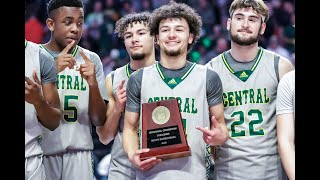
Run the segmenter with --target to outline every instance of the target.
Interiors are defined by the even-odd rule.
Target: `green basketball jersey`
[[[236,72],[230,67],[226,59],[225,53],[221,54],[210,61],[207,66],[211,68],[218,73],[221,78],[223,87],[223,101],[225,109],[225,120],[229,133],[229,139],[224,145],[215,147],[215,155],[214,179],[230,179],[235,180],[244,179],[248,180],[269,179],[274,179],[279,180],[285,177],[277,149],[276,122],[275,112],[278,81],[275,69],[274,53],[265,49],[261,48],[255,64],[250,69]]]

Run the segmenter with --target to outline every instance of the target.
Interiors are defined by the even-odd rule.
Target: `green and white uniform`
[[[173,76],[169,78],[163,71],[164,67],[161,68],[159,63],[143,68],[132,74],[129,80],[127,88],[127,100],[126,111],[137,112],[136,103],[130,103],[136,99],[136,98],[140,100],[138,108],[140,113],[139,126],[142,124],[141,119],[142,115],[140,110],[143,103],[153,102],[170,99],[177,98],[179,104],[188,144],[191,149],[191,156],[167,160],[163,161],[148,171],[143,171],[137,170],[137,179],[162,179],[160,180],[179,179],[183,180],[190,179],[207,179],[207,170],[210,166],[207,146],[202,138],[203,133],[195,128],[197,126],[206,127],[210,127],[209,114],[209,106],[212,106],[222,102],[221,98],[221,94],[214,92],[215,95],[208,97],[207,74],[209,70],[204,66],[193,63],[187,62],[187,64],[181,71],[185,73],[180,76]],[[139,83],[138,88],[132,90],[131,83]],[[216,74],[214,74],[216,79],[212,78],[217,83],[221,81]],[[215,88],[222,93],[222,87],[220,86]],[[135,90],[138,89],[138,93],[131,97]],[[208,103],[208,99],[214,99],[212,103]],[[165,69],[168,71],[175,71],[173,70]],[[141,77],[141,79],[138,78],[139,73]]]
[[[93,148],[92,131],[92,126],[89,114],[89,86],[86,80],[81,77],[80,72],[75,69],[70,69],[67,67],[57,75],[57,79],[56,83],[61,103],[61,120],[60,125],[57,129],[53,131],[43,128],[43,138],[41,142],[45,157],[44,160],[44,164],[46,169],[47,177],[52,180],[61,179],[93,180],[93,165],[92,152]],[[102,68],[102,64],[99,56],[95,53],[86,49],[76,46],[72,52],[77,65],[84,64],[85,62],[79,52],[80,48],[82,49],[85,54],[95,65],[95,71],[100,93],[103,99],[107,99],[107,95],[105,87],[105,77]],[[47,51],[42,54],[40,58],[51,59],[57,57],[60,52],[54,52],[47,49],[42,45],[40,46]]]
[[[109,171],[108,175],[108,179],[122,180],[126,180],[135,179],[135,169],[129,160],[123,148],[122,141],[122,135],[124,123],[124,114],[122,114],[120,118],[119,123],[118,130],[113,143],[111,153],[111,158]],[[123,79],[125,80],[123,87],[125,88],[127,84],[127,82],[130,76],[133,71],[130,67],[129,63],[124,66],[117,69],[109,74],[108,76],[113,74],[113,79],[112,83],[113,93],[114,97],[116,97],[116,93],[120,84]]]
[[[36,111],[33,105],[25,101],[25,179],[45,179],[45,174],[43,164],[42,165],[43,152],[39,143],[41,137],[42,131],[40,124],[38,120]],[[55,66],[53,60],[47,61],[45,62],[40,60],[39,57],[40,50],[39,45],[34,43],[30,41],[25,40],[25,76],[29,78],[34,82],[33,75],[33,70],[36,69],[36,74],[38,78],[42,84],[47,83],[51,83],[56,81],[56,71]]]
[[[223,101],[225,109],[225,120],[229,133],[229,139],[224,145],[215,147],[215,153],[214,157],[215,165],[213,178],[218,180],[223,179],[237,180],[241,179],[252,180],[263,180],[267,179],[278,180],[286,179],[277,149],[276,120],[275,118],[278,81],[278,62],[275,53],[261,48],[250,67],[245,70],[235,70],[231,67],[229,62],[236,62],[231,56],[229,51],[221,54],[210,61],[207,65],[220,75],[223,86]]]

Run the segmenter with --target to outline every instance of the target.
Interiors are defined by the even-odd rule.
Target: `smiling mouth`
[[[178,44],[180,42],[172,41],[168,41],[170,42],[167,42],[165,43],[170,45],[171,44]]]

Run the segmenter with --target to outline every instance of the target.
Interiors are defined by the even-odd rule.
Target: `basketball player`
[[[295,144],[294,133],[295,125],[294,127],[295,121],[295,70],[293,70],[284,75],[279,83],[277,93],[278,91],[276,106],[277,131],[278,145],[280,157],[286,173],[290,180],[295,180]]]
[[[111,72],[106,79],[106,87],[108,92],[109,102],[107,106],[107,119],[104,125],[105,126],[97,127],[97,133],[101,142],[107,144],[113,139],[115,138],[111,152],[111,160],[108,177],[110,179],[135,179],[135,170],[130,163],[126,154],[123,149],[122,142],[122,138],[124,115],[124,110],[126,102],[126,86],[128,79],[133,72],[140,68],[154,64],[155,62],[154,37],[150,35],[150,32],[148,26],[150,15],[147,11],[141,13],[135,13],[126,15],[117,21],[115,31],[120,38],[124,39],[124,43],[127,51],[130,57],[130,63]]]
[[[209,61],[207,65],[220,75],[223,87],[223,93],[224,115],[230,138],[224,145],[215,147],[215,152],[214,157],[215,163],[213,179],[245,179],[249,180],[264,179],[269,179],[280,180],[286,178],[285,177],[277,149],[276,122],[275,111],[276,113],[276,102],[278,82],[287,72],[293,69],[293,67],[289,60],[263,48],[258,46],[259,37],[264,34],[269,13],[266,4],[261,0],[234,0],[229,9],[230,18],[227,21],[227,28],[231,37],[231,49],[221,54]]]
[[[50,131],[54,130],[59,126],[60,118],[60,102],[58,93],[55,85],[57,72],[56,71],[55,65],[53,60],[47,61],[39,60],[39,55],[40,49],[38,44],[25,40],[25,179],[31,180],[32,179],[45,179],[45,173],[43,165],[43,152],[39,143],[42,132],[40,125],[40,123]]]
[[[44,128],[44,133],[42,142],[42,146],[44,153],[44,164],[48,180],[68,180],[72,179],[83,180],[93,180],[93,161],[92,157],[93,143],[91,134],[92,130],[92,123],[96,126],[100,126],[104,124],[106,117],[106,106],[104,101],[107,95],[105,90],[104,75],[100,58],[97,54],[81,47],[77,45],[80,40],[82,33],[84,18],[84,12],[82,0],[50,0],[47,9],[48,13],[47,26],[51,33],[51,37],[48,43],[41,46],[46,52],[39,57],[48,60],[55,59],[58,72],[56,85],[59,93],[61,104],[61,125],[55,131],[51,132]]]
[[[227,131],[223,117],[222,88],[220,78],[216,73],[203,66],[187,61],[187,53],[199,38],[202,23],[201,18],[191,7],[185,4],[172,1],[170,3],[162,6],[154,10],[151,16],[150,25],[150,33],[156,37],[156,41],[160,48],[160,61],[153,65],[141,69],[132,74],[129,79],[126,90],[127,97],[123,135],[123,141],[124,149],[131,163],[138,168],[136,172],[137,179],[205,179],[210,165],[206,160],[210,160],[206,143],[202,139],[203,135],[214,145],[223,145],[227,139]],[[140,108],[142,103],[154,102],[172,98],[177,98],[180,105],[181,114],[184,122],[188,145],[190,146],[192,155],[163,161],[155,157],[144,160],[140,160],[140,153],[149,151],[151,149],[139,149],[138,144],[142,144],[140,135],[140,143],[137,133],[138,126],[141,126],[141,110]],[[196,129],[198,127],[205,127],[209,128],[210,123],[209,112],[212,116],[211,120],[213,124],[210,131],[214,136],[211,136]]]

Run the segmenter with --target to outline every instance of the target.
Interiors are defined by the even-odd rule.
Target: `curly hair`
[[[54,10],[59,8],[63,6],[72,7],[77,7],[81,8],[85,7],[83,5],[83,1],[81,0],[50,0],[47,5],[47,12],[49,17],[51,16],[50,13]]]
[[[123,38],[124,38],[124,33],[129,26],[132,27],[133,25],[133,23],[143,23],[147,28],[150,19],[151,13],[146,11],[145,12],[135,13],[128,14],[124,16],[117,21],[115,25],[115,29],[114,32],[117,33],[118,37]]]
[[[252,7],[252,9],[258,13],[263,16],[262,21],[262,22],[266,22],[268,20],[269,16],[269,11],[267,6],[264,2],[263,0],[234,0],[231,4],[229,10],[229,14],[231,19],[235,10],[241,8],[245,8]]]
[[[153,35],[158,35],[159,33],[159,27],[160,21],[164,19],[175,18],[182,18],[186,20],[188,24],[190,31],[194,36],[194,38],[193,42],[189,45],[188,46],[188,53],[200,37],[200,33],[202,24],[202,20],[200,15],[191,7],[186,4],[182,3],[178,3],[171,0],[168,4],[160,6],[160,7],[154,10],[151,16],[150,23],[149,22],[150,30],[150,34]]]

